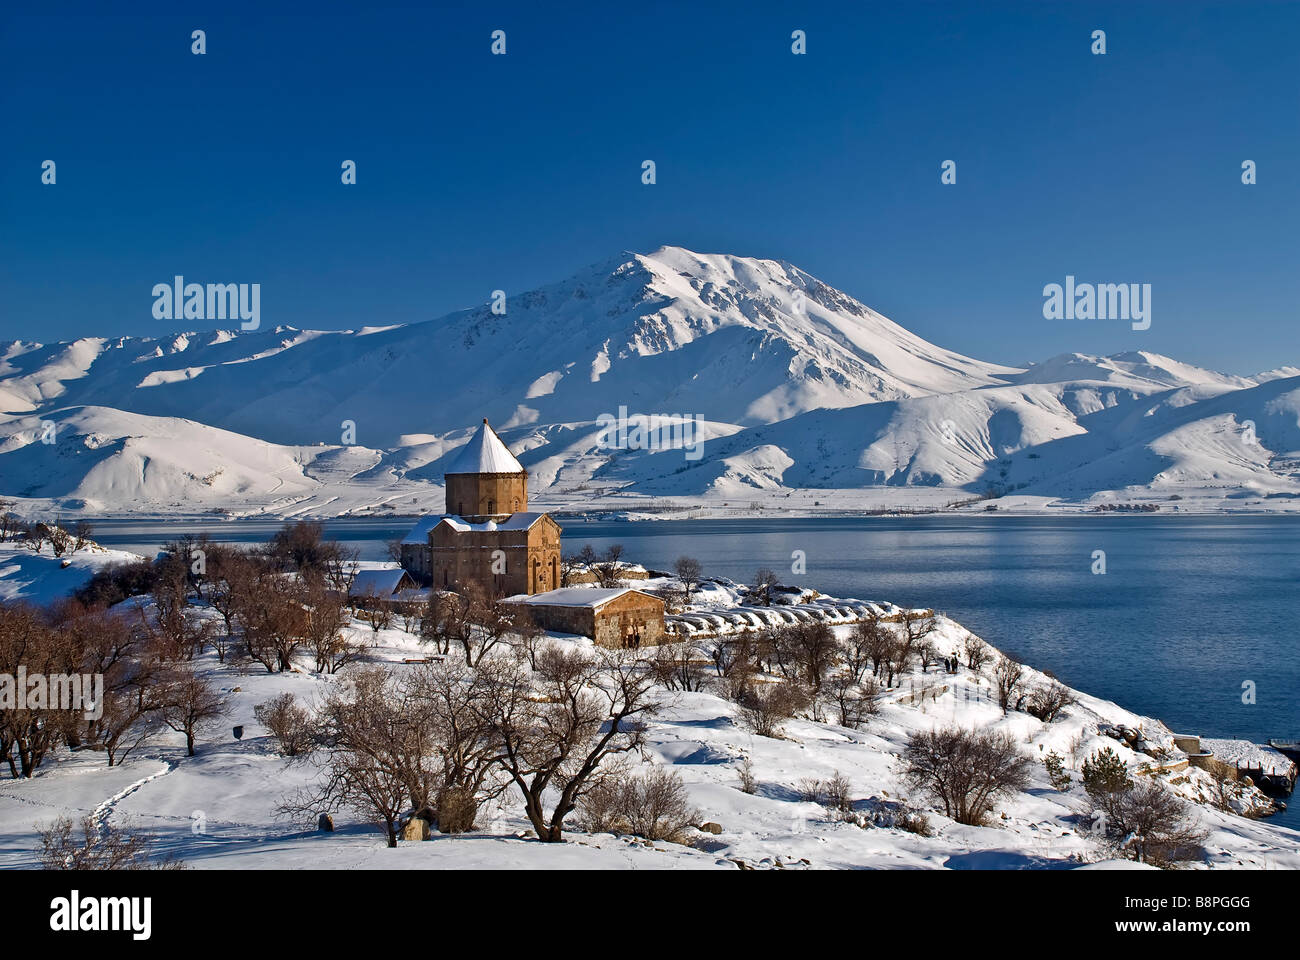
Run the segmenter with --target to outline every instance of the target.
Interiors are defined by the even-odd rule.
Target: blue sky
[[[414,321],[563,278],[614,253],[665,245],[789,260],[935,342],[981,358],[1015,363],[1075,349],[1098,354],[1145,348],[1239,374],[1300,361],[1296,329],[1300,314],[1300,51],[1300,4],[723,3],[560,5],[185,4],[143,2],[131,14],[93,15],[106,4],[58,5],[58,15],[0,14],[0,338],[39,339],[164,333],[186,324],[153,319],[151,288],[178,273],[198,282],[261,282],[263,323],[325,328]],[[1042,287],[1070,274],[1082,281],[1152,284],[1152,329],[1138,333],[1120,320],[1044,321]],[[489,55],[490,33],[507,30],[507,56]],[[807,31],[808,55],[792,56],[790,32]],[[340,184],[342,160],[357,161],[358,184]],[[192,29],[207,31],[207,54],[190,54]],[[1090,54],[1092,30],[1107,31],[1107,55]],[[957,185],[940,184],[940,163],[957,161]],[[1256,161],[1259,184],[1241,185],[1241,162]],[[43,160],[57,161],[57,185],[40,184]],[[658,184],[641,184],[642,160],[656,160]]]

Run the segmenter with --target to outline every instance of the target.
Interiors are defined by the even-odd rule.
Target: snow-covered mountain
[[[358,442],[392,447],[403,434],[443,434],[488,417],[498,425],[587,421],[622,404],[644,410],[707,412],[710,419],[742,424],[769,423],[814,409],[966,389],[995,382],[1013,369],[982,363],[930,344],[789,264],[726,256],[704,256],[668,246],[650,255],[624,255],[554,285],[510,298],[503,316],[486,305],[425,323],[334,332],[293,330],[191,333],[161,338],[88,339],[48,345],[13,343],[0,346],[0,409],[17,413],[73,405],[99,405],[153,416],[182,417],[281,443],[338,442],[343,419],[358,424]]]
[[[214,331],[155,338],[86,339],[48,345],[19,341],[0,346],[0,492],[69,509],[108,512],[187,510],[348,512],[379,504],[405,511],[439,505],[441,472],[482,416],[488,416],[531,473],[533,491],[561,498],[591,489],[648,497],[765,497],[799,489],[895,491],[956,488],[951,499],[985,491],[1078,503],[1113,490],[1120,499],[1181,494],[1237,503],[1253,498],[1277,508],[1300,496],[1300,369],[1284,366],[1252,379],[1219,374],[1144,351],[1101,357],[1067,354],[1021,369],[975,360],[934,345],[788,263],[664,248],[649,254],[624,254],[553,285],[508,298],[504,316],[487,305],[423,323],[342,331]],[[688,459],[680,449],[609,449],[597,420],[620,410],[698,417],[704,456]]]

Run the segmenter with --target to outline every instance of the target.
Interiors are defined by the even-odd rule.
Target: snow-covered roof
[[[506,598],[506,602],[534,605],[545,605],[595,608],[603,605],[609,601],[628,593],[638,593],[649,597],[653,596],[629,587],[615,588],[590,588],[575,587],[562,588],[532,595],[521,594]]]
[[[519,531],[529,529],[546,514],[539,512],[518,512],[501,521],[488,521],[476,523],[471,523],[457,516],[451,515],[435,518],[435,522],[443,522],[460,532],[509,531]]]
[[[446,474],[500,473],[517,473],[524,472],[524,468],[503,443],[485,419],[478,430],[445,470]]]
[[[387,597],[392,595],[407,575],[402,568],[384,568],[380,569],[362,569],[355,574],[349,592],[349,596],[380,596]]]
[[[402,540],[403,545],[425,545],[428,541],[428,534],[437,523],[443,519],[443,515],[429,515],[421,518]]]

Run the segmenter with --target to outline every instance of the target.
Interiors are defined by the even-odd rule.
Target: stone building
[[[502,602],[527,611],[534,623],[542,629],[590,637],[598,644],[610,647],[633,647],[658,645],[663,640],[665,604],[663,600],[650,594],[630,588],[595,588],[578,587],[558,589],[536,595],[511,597]]]
[[[477,582],[495,596],[534,594],[554,589],[560,582],[560,527],[547,513],[527,512],[527,473],[485,420],[470,441],[459,451],[445,472],[446,514],[422,518],[401,543],[401,564],[417,581],[437,589],[453,589]]]

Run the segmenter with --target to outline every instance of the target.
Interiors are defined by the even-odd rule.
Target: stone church
[[[543,593],[560,585],[560,527],[548,514],[527,511],[527,473],[485,419],[473,437],[457,454],[445,472],[445,515],[422,518],[401,543],[400,563],[419,583],[438,589],[452,589],[473,582],[481,583],[494,597]]]

